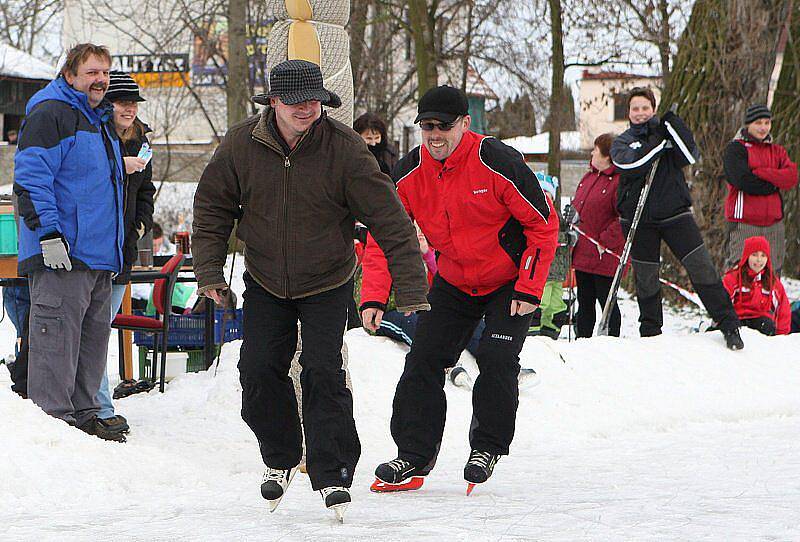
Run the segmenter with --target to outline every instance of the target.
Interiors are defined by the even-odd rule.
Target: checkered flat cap
[[[256,103],[262,105],[269,105],[269,98],[275,97],[280,98],[284,104],[291,105],[307,101],[320,101],[325,107],[336,108],[341,107],[341,100],[338,95],[324,88],[322,75],[319,65],[303,60],[287,60],[276,65],[270,72],[269,83],[270,88],[268,93],[255,96],[251,99]]]

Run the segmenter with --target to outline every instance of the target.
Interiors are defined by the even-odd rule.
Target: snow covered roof
[[[25,52],[15,48],[7,44],[0,42],[0,76],[39,80],[50,80],[54,78],[56,74],[56,68],[43,61],[36,58]]]
[[[504,143],[514,148],[524,155],[537,154],[547,154],[549,149],[549,131],[532,136],[520,136],[503,140]],[[568,131],[561,133],[561,151],[580,151],[580,131]]]

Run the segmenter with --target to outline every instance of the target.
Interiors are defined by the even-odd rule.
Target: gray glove
[[[53,269],[64,269],[71,272],[72,266],[69,256],[69,246],[66,240],[60,237],[40,240],[44,265]]]

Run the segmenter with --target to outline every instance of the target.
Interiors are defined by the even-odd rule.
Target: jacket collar
[[[617,168],[613,164],[609,167],[603,170],[599,170],[590,162],[590,171],[595,174],[605,175],[608,176],[612,176]]]
[[[251,132],[251,136],[280,152],[288,155],[286,142],[278,140],[279,136],[276,125],[274,109],[267,105],[262,111],[256,124]],[[327,113],[323,110],[321,115],[306,133],[301,140],[301,142],[309,137],[314,137],[318,131],[319,127],[327,117]],[[292,152],[298,148],[300,144],[298,142],[298,147],[292,148]]]
[[[773,142],[772,133],[768,134],[764,140],[759,140],[753,137],[749,132],[746,127],[742,127],[734,138],[734,141],[742,141],[751,143],[755,143],[772,144]]]

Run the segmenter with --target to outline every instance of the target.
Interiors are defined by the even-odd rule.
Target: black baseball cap
[[[428,90],[422,97],[418,104],[418,115],[413,123],[418,123],[423,120],[431,119],[435,119],[445,123],[452,123],[459,117],[464,116],[468,114],[468,100],[466,94],[459,89],[445,85],[442,85]]]

